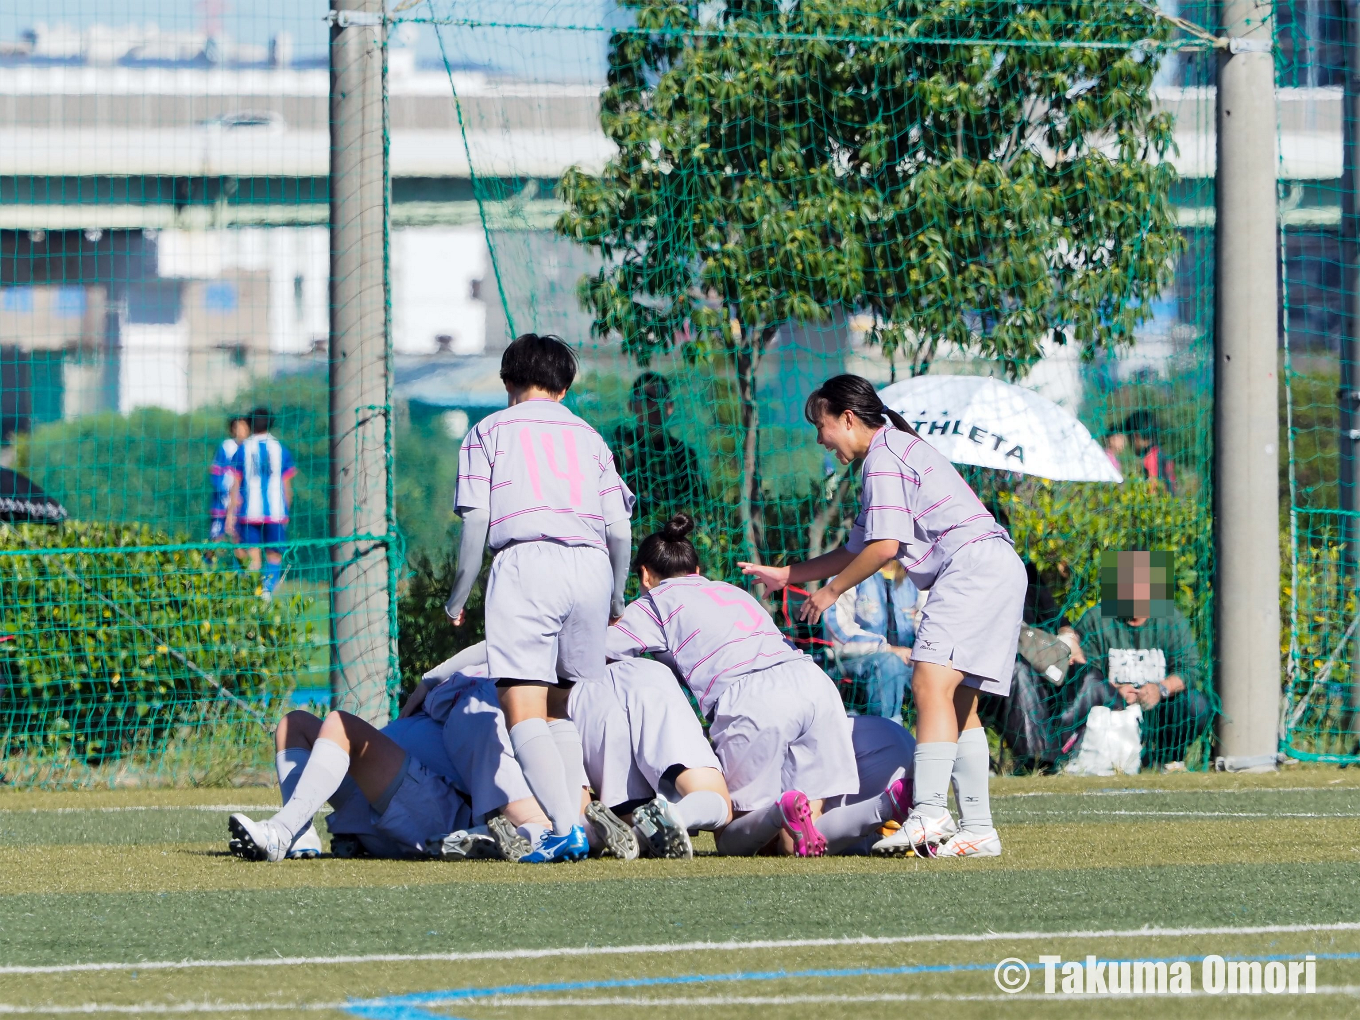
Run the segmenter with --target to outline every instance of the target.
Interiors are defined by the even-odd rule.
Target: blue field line
[[[735,972],[592,981],[545,983],[451,989],[352,1001],[344,1009],[352,1015],[373,1020],[462,1020],[447,1014],[430,1013],[427,1008],[466,1000],[550,992],[621,989],[727,982],[768,981],[781,979],[918,975],[990,971],[996,966],[991,962],[966,964],[908,965],[896,967]],[[1255,956],[1225,955],[1224,960],[1269,962],[1299,960],[1301,953]],[[1311,954],[1318,961],[1360,961],[1360,952]],[[1180,956],[1161,958],[1137,958],[1137,962],[1196,962],[1201,956]],[[1032,972],[1042,972],[1043,964],[1036,962],[1028,964]],[[1131,961],[1101,958],[1103,962],[1123,963]]]

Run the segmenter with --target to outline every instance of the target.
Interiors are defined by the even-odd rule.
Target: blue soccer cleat
[[[539,836],[530,852],[519,858],[519,863],[543,863],[581,860],[587,857],[589,852],[589,844],[584,828],[577,824],[566,835],[558,835],[548,830]]]

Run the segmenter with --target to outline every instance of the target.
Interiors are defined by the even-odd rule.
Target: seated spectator
[[[823,617],[826,637],[831,643],[834,664],[842,676],[854,682],[848,702],[848,714],[886,717],[900,723],[904,698],[911,681],[911,649],[915,636],[915,606],[919,591],[908,578],[900,563],[892,561],[879,572],[843,594]]]
[[[1111,693],[1102,676],[1077,669],[1086,662],[1077,635],[1048,588],[1040,582],[1035,567],[1027,562],[1028,585],[1023,610],[1024,625],[1040,632],[1040,644],[1049,634],[1067,646],[1066,666],[1047,673],[1031,664],[1022,654],[1017,654],[1010,697],[1005,698],[983,694],[979,701],[979,714],[986,725],[999,733],[1021,771],[1051,770],[1074,742],[1073,737],[1092,707],[1108,703]]]
[[[1172,604],[1164,616],[1106,616],[1099,605],[1087,611],[1077,623],[1076,632],[1088,661],[1085,673],[1098,675],[1114,687],[1107,701],[1112,707],[1137,704],[1142,707],[1142,762],[1145,767],[1159,767],[1184,761],[1189,744],[1207,732],[1213,716],[1211,702],[1202,690],[1198,650],[1188,621]]]
[[[1105,450],[1110,461],[1127,478],[1143,477],[1150,481],[1153,487],[1164,486],[1168,494],[1175,495],[1179,488],[1174,462],[1162,453],[1156,437],[1159,431],[1156,420],[1150,412],[1139,409],[1128,415],[1120,428],[1106,437]]]

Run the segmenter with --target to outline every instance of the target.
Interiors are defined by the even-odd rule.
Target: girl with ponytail
[[[1002,849],[988,807],[988,744],[977,713],[978,692],[1009,695],[1027,583],[1026,572],[1007,535],[945,457],[924,441],[900,415],[885,406],[868,379],[842,374],[826,381],[807,400],[804,414],[817,431],[817,441],[846,464],[862,460],[861,509],[845,546],[815,559],[780,567],[742,563],[742,571],[773,592],[789,584],[831,578],[802,605],[801,618],[812,624],[844,594],[897,558],[919,590],[929,590],[912,651],[912,692],[917,711],[913,810],[899,831],[875,844],[874,851],[883,854],[917,853],[923,856],[998,856]],[[947,791],[953,778],[961,819],[957,825],[947,810]]]
[[[634,563],[643,593],[608,631],[607,658],[617,660],[650,653],[671,668],[693,693],[701,711],[711,723],[709,734],[730,790],[734,819],[716,835],[720,854],[753,855],[785,831],[798,856],[820,856],[841,833],[839,828],[820,830],[817,815],[822,799],[855,795],[860,787],[850,725],[834,683],[809,657],[788,643],[765,608],[744,589],[700,575],[697,552],[688,537],[694,521],[679,513],[660,531],[642,540]],[[853,809],[837,808],[823,818],[843,813],[848,824],[859,820]],[[894,784],[900,802],[906,797],[901,779]],[[895,802],[887,806],[887,815],[894,815]]]

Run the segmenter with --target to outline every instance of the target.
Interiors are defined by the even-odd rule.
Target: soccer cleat
[[[1001,842],[994,828],[990,833],[976,833],[965,830],[961,830],[939,847],[937,853],[937,857],[1000,857],[1002,851]]]
[[[808,798],[800,791],[792,790],[784,793],[780,798],[778,803],[782,815],[784,828],[793,838],[795,856],[803,857],[825,856],[827,847],[826,840],[815,826]]]
[[[359,838],[352,834],[332,834],[330,845],[330,853],[332,857],[339,859],[349,859],[367,856],[367,852]]]
[[[563,861],[577,861],[586,858],[589,852],[589,843],[583,827],[576,825],[565,835],[558,835],[549,830],[541,834],[534,844],[530,852],[519,858],[519,863],[545,863]]]
[[[320,857],[323,852],[321,838],[314,825],[311,825],[296,837],[287,851],[286,858],[290,860],[313,859]]]
[[[587,807],[585,813],[587,819],[593,826],[604,844],[603,852],[622,860],[634,860],[638,858],[640,850],[638,839],[631,828],[619,818],[616,814],[600,801],[592,801]]]
[[[912,789],[904,779],[898,779],[893,781],[885,791],[894,805],[891,821],[900,828],[901,823],[910,815],[913,804]]]
[[[444,837],[439,846],[438,855],[442,860],[451,861],[482,860],[499,860],[504,858],[498,840],[487,831],[480,832],[475,830],[459,830]]]
[[[881,856],[908,856],[912,854],[922,857],[934,857],[938,846],[952,837],[959,830],[947,810],[942,810],[937,814],[926,814],[914,807],[896,832],[880,840],[873,845],[871,853]]]
[[[286,833],[268,820],[257,822],[237,812],[229,817],[229,828],[233,838],[229,845],[233,854],[246,860],[278,862],[284,859],[291,842]]]
[[[529,840],[522,836],[508,818],[502,815],[494,815],[487,819],[486,825],[491,837],[497,841],[502,860],[517,862],[533,849]]]
[[[638,807],[633,814],[636,829],[643,839],[651,856],[670,859],[693,859],[693,846],[687,830],[676,815],[673,805],[661,795],[653,800]]]

